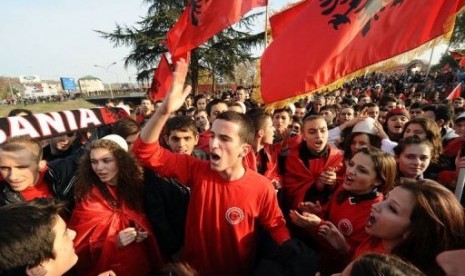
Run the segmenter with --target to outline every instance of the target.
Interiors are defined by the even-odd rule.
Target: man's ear
[[[249,152],[252,148],[251,146],[247,144],[243,144],[242,147],[242,151],[240,155],[241,157],[245,157]]]
[[[165,142],[165,144],[168,144],[169,140],[169,139],[168,135],[164,135],[163,138]]]
[[[195,135],[194,137],[195,145],[197,145],[199,140],[199,135]]]
[[[33,267],[27,267],[25,273],[29,276],[45,276],[47,273],[47,269],[41,264],[38,265]]]
[[[47,164],[47,161],[45,160],[40,160],[39,163],[39,170],[41,171],[46,168]]]

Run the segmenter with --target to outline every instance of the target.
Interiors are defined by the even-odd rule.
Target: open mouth
[[[353,183],[353,179],[350,177],[346,177],[345,181],[346,185],[351,185]]]
[[[371,227],[376,221],[376,220],[372,213],[370,213],[370,215],[366,223],[366,225],[367,227]]]
[[[322,142],[324,141],[319,140],[315,141],[315,144],[314,142],[315,146],[320,147],[322,147],[324,143]]]
[[[210,160],[214,161],[218,161],[220,160],[220,156],[219,155],[214,153],[210,153]]]

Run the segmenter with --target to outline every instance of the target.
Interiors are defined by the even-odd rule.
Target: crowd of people
[[[462,204],[454,195],[459,173],[465,166],[465,98],[457,97],[449,101],[444,99],[460,80],[452,72],[434,73],[371,74],[351,81],[338,90],[312,95],[271,111],[252,100],[248,90],[239,86],[233,94],[226,92],[215,96],[202,94],[192,96],[190,86],[185,86],[187,64],[182,60],[177,62],[171,89],[162,101],[154,102],[144,98],[137,107],[107,101],[107,108],[122,107],[130,116],[96,131],[82,131],[39,141],[26,136],[12,137],[0,145],[0,269],[0,275],[184,275],[371,275],[465,275],[465,215]],[[10,116],[29,115],[28,110],[15,110]]]

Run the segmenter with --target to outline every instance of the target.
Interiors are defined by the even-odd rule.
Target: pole
[[[434,46],[431,50],[429,61],[429,64],[428,69],[426,74],[426,78],[428,78],[432,65],[432,59],[434,51],[434,47],[435,48]]]
[[[456,187],[455,192],[455,196],[457,199],[457,200],[461,202],[462,200],[460,199],[462,199],[465,183],[465,168],[461,168],[459,172],[459,175],[457,179]]]
[[[267,32],[269,16],[269,1],[267,1],[265,15],[265,37],[264,46],[265,50],[268,44],[268,36]]]
[[[108,78],[109,76],[109,71],[108,71],[111,66],[117,64],[117,62],[113,62],[111,63],[104,67],[105,66],[98,65],[94,65],[94,67],[104,68],[102,69],[104,69],[107,76]],[[111,85],[111,80],[109,80],[109,86],[111,99],[114,99],[114,96],[113,91]]]

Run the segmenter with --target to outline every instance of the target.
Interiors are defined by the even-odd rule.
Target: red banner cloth
[[[451,100],[455,99],[453,98],[457,98],[461,97],[462,90],[462,86],[460,82],[454,89],[447,97],[446,99]]]
[[[281,32],[287,28],[288,24],[294,20],[302,11],[304,9],[311,3],[311,0],[304,0],[294,4],[290,7],[282,11],[271,16],[269,20],[271,29],[272,38],[275,39]]]
[[[214,35],[225,28],[238,22],[242,16],[255,7],[266,6],[268,0],[191,0],[178,20],[167,35],[167,47],[173,56],[177,56],[198,47],[209,39]]]
[[[273,41],[265,51],[261,60],[261,98],[268,104],[291,99],[327,86],[335,87],[342,84],[345,79],[360,73],[362,69],[414,49],[435,39],[440,39],[446,34],[452,31],[455,15],[465,4],[463,0],[427,0],[419,2],[411,0],[363,1],[348,1],[329,0],[325,1],[311,1],[288,25]]]
[[[170,65],[165,55],[166,54],[162,54],[159,64],[157,68],[154,73],[154,75],[149,93],[149,98],[154,102],[158,100],[162,100],[165,96],[170,88],[173,75]]]

